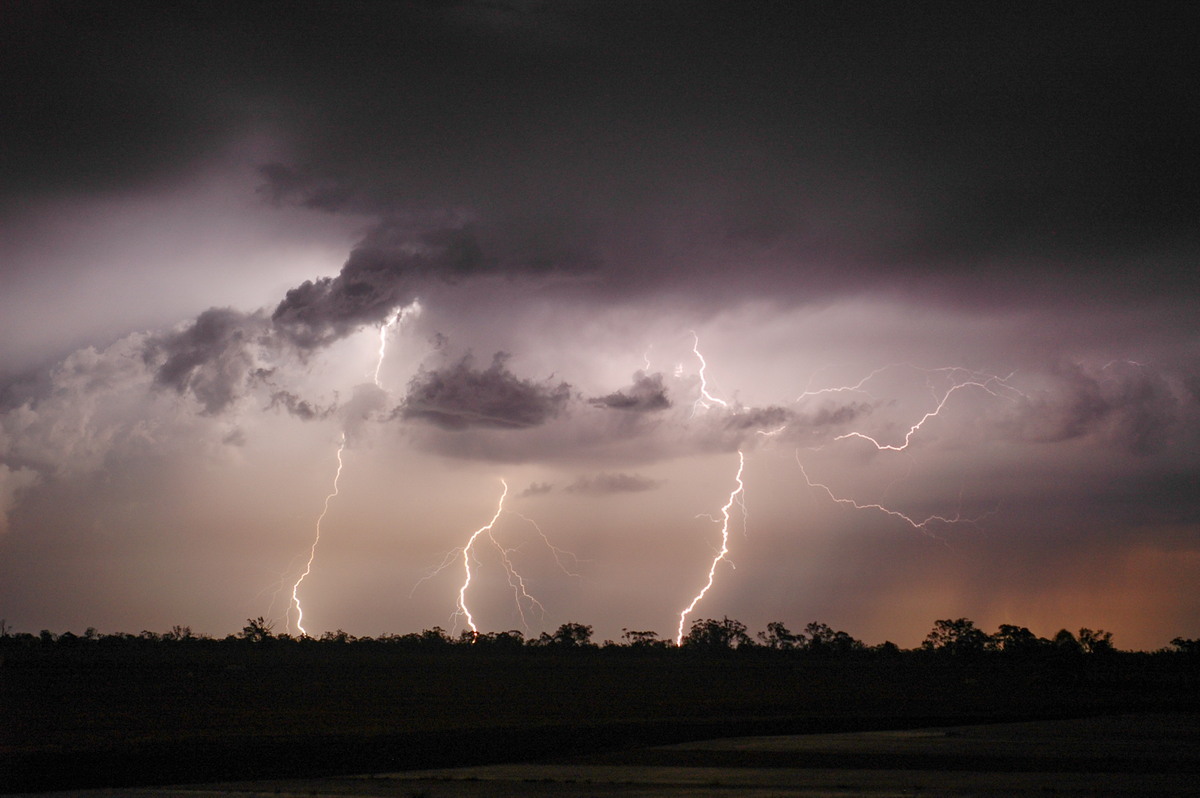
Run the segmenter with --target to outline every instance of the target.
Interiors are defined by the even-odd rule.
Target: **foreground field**
[[[680,759],[639,760],[631,753],[652,746],[726,737],[867,732],[1150,712],[1176,712],[1174,730],[1195,732],[1191,719],[1199,708],[1193,657],[1124,654],[1084,659],[961,658],[917,655],[823,658],[770,655],[692,656],[683,651],[484,652],[460,647],[438,653],[331,647],[281,650],[251,644],[237,647],[158,648],[148,651],[91,651],[9,661],[0,671],[0,792],[35,791],[327,776],[568,759],[592,767],[677,767]],[[688,768],[715,766],[756,769],[841,767],[833,751],[751,755],[713,748],[682,763]],[[844,767],[877,770],[887,762],[877,750],[871,761],[847,760]],[[976,770],[969,757],[950,765],[939,759],[931,769]],[[910,757],[903,768],[925,768]]]
[[[387,798],[563,798],[567,796],[612,796],[616,798],[725,798],[730,795],[811,798],[818,796],[947,796],[951,798],[1049,795],[1106,796],[1193,796],[1200,768],[1200,716],[1168,714],[933,728],[899,731],[721,739],[546,762],[302,780],[294,779],[190,786],[186,788],[83,791],[55,794],[63,798],[165,798],[183,793],[201,798],[250,798],[269,795],[348,796]]]

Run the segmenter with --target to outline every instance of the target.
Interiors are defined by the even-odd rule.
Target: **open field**
[[[505,763],[543,763],[527,785],[591,779],[623,794],[619,774],[633,767],[641,780],[710,778],[704,768],[734,769],[737,778],[766,780],[812,778],[819,770],[865,771],[873,780],[886,771],[1096,773],[1111,765],[1120,778],[1196,772],[1196,758],[1171,747],[1176,739],[1195,746],[1198,700],[1193,657],[1117,653],[1105,658],[1025,661],[993,657],[967,661],[912,653],[883,657],[867,654],[829,658],[767,655],[694,656],[685,651],[641,652],[617,650],[487,652],[457,647],[441,652],[409,652],[353,646],[282,650],[252,644],[89,652],[10,660],[0,671],[0,792],[11,792],[318,778],[368,773],[408,773],[385,781],[403,794],[470,794],[472,780],[516,779]],[[912,730],[1135,714],[1135,722],[1089,720],[1090,726],[1018,727],[1000,744],[992,725],[964,734]],[[422,775],[429,783],[401,784],[432,768],[485,767],[464,778]],[[757,742],[699,745],[698,740],[753,736]],[[364,787],[361,779],[323,783],[332,791]],[[1028,747],[1042,733],[1052,742]],[[1165,759],[1148,751],[1176,751]],[[440,782],[458,786],[440,793]]]
[[[63,798],[162,798],[183,794],[206,798],[248,798],[271,795],[338,796],[499,798],[581,796],[611,796],[622,798],[673,798],[677,796],[843,796],[1031,796],[1035,795],[1194,796],[1200,772],[1200,718],[1193,714],[1164,714],[931,728],[897,731],[717,739],[550,761],[319,779],[291,779],[167,788],[144,788],[56,793]]]

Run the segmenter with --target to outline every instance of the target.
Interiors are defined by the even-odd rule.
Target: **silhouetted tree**
[[[1075,636],[1069,631],[1065,629],[1061,629],[1054,637],[1052,641],[1052,645],[1057,652],[1070,655],[1082,653],[1083,650]]]
[[[525,643],[524,634],[519,630],[510,630],[502,632],[497,632],[482,636],[480,642],[485,642],[488,647],[498,650],[517,650],[523,647]]]
[[[861,642],[844,631],[834,629],[826,624],[817,622],[811,622],[804,628],[807,635],[807,642],[804,646],[805,650],[815,654],[840,654],[865,648]],[[798,637],[803,640],[804,634]]]
[[[993,644],[996,649],[1007,654],[1028,654],[1036,651],[1049,642],[1035,636],[1028,628],[1007,624],[1001,624],[997,632],[992,638]]]
[[[623,628],[622,638],[627,646],[634,648],[661,648],[666,647],[667,641],[660,639],[658,633],[653,631],[636,631]]]
[[[787,650],[803,647],[807,641],[805,635],[791,633],[781,621],[768,622],[766,632],[759,632],[757,636],[764,646],[776,650]]]
[[[689,631],[682,639],[681,645],[686,648],[709,650],[726,650],[754,646],[753,640],[747,632],[747,627],[742,622],[725,617],[721,620],[707,619],[694,621]]]
[[[450,637],[443,628],[438,625],[432,628],[423,630],[417,637],[418,642],[423,646],[438,647],[449,645],[453,642]]]
[[[542,633],[533,645],[556,648],[582,648],[595,647],[591,642],[592,626],[576,623],[564,623],[552,634]]]
[[[267,621],[261,616],[255,619],[247,619],[247,625],[242,629],[241,639],[247,641],[257,643],[265,642],[270,640],[274,637],[272,632],[273,624]]]
[[[1116,650],[1112,642],[1112,633],[1102,630],[1093,630],[1085,627],[1079,630],[1078,642],[1084,652],[1090,654],[1107,654]]]
[[[957,656],[980,654],[987,649],[991,643],[991,637],[977,627],[966,617],[953,620],[937,620],[921,646],[926,649],[938,651]]]
[[[1170,645],[1175,648],[1176,652],[1194,655],[1200,654],[1200,639],[1188,639],[1181,637],[1176,637],[1170,641]]]

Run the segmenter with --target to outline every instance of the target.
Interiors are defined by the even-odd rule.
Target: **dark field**
[[[724,737],[876,731],[1139,713],[1168,713],[1183,734],[1194,734],[1199,710],[1196,656],[1118,652],[1092,657],[952,657],[920,652],[819,657],[772,651],[708,653],[616,649],[488,651],[461,645],[431,652],[362,645],[283,645],[199,643],[106,649],[98,646],[11,653],[0,671],[0,790],[9,792],[323,776],[542,761],[638,764],[648,766],[755,763],[778,768],[780,757],[804,767],[856,766],[855,755],[746,752],[638,753],[644,747]],[[1196,759],[1167,759],[1130,767],[1192,774]],[[1083,748],[1064,760],[1064,766],[1085,769],[1097,759]],[[930,766],[972,770],[970,753]]]

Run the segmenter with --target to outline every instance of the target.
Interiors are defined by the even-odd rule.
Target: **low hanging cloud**
[[[662,372],[648,375],[641,371],[634,373],[632,386],[601,397],[590,399],[589,403],[595,406],[628,412],[641,413],[654,412],[669,409],[672,405],[663,382]]]
[[[663,485],[662,481],[635,474],[617,473],[600,473],[595,475],[580,477],[563,489],[568,493],[596,496],[603,496],[622,493],[636,493],[654,490]]]
[[[506,366],[509,356],[505,353],[496,353],[489,367],[481,370],[473,368],[471,356],[466,356],[450,367],[439,370],[423,370],[409,383],[407,397],[395,413],[406,420],[422,420],[446,430],[462,430],[470,428],[526,428],[538,426],[555,417],[565,408],[571,397],[570,386],[566,383],[537,382],[518,378]]]

